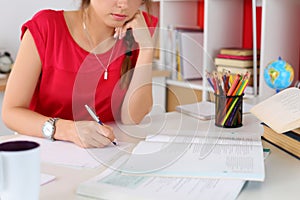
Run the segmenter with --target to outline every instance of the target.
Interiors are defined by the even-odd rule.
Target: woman
[[[140,6],[144,4],[149,10],[150,0],[82,0],[81,9],[74,11],[65,11],[43,10],[39,12],[22,26],[21,45],[8,81],[3,103],[2,116],[4,123],[11,129],[19,133],[56,140],[70,141],[84,148],[97,147],[103,147],[111,143],[115,138],[112,128],[104,124],[103,126],[92,119],[83,105],[88,104],[93,107],[101,120],[105,122],[119,119],[124,123],[139,123],[150,110],[152,105],[151,66],[153,55],[153,30],[157,23],[157,19],[139,10]]]

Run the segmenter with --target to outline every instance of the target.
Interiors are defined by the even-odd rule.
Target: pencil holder
[[[242,118],[243,110],[242,112],[243,104],[243,98],[244,94],[235,96],[227,96],[223,95],[215,94],[215,125],[220,127],[229,128],[234,128],[241,127],[242,125]]]

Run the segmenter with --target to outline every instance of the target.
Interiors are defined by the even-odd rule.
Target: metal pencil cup
[[[243,98],[244,94],[240,95],[232,96],[228,96],[215,94],[215,125],[220,127],[229,128],[234,128],[241,127],[242,125],[242,119],[243,109],[242,111],[243,105]]]

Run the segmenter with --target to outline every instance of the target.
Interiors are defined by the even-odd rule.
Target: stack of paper
[[[41,161],[43,162],[56,164],[73,167],[88,168],[95,168],[103,165],[107,166],[113,163],[122,156],[129,157],[131,150],[135,145],[131,143],[121,142],[118,143],[118,149],[113,145],[108,146],[105,148],[93,148],[85,149],[78,146],[73,143],[62,141],[57,141],[53,142],[42,138],[20,135],[19,137],[13,138],[8,140],[25,140],[34,141],[40,144],[41,150]]]
[[[225,130],[214,126],[209,132],[187,130],[181,131],[169,129],[154,135],[148,135],[146,139],[138,144],[134,149],[131,156],[128,160],[117,160],[118,165],[117,170],[113,170],[109,169],[87,181],[81,183],[77,189],[77,194],[95,198],[118,200],[117,199],[183,199],[189,200],[208,199],[216,199],[223,200],[236,199],[246,180],[263,181],[265,176],[263,149],[261,141],[262,127],[253,126],[253,120],[258,120],[254,117],[246,117],[246,122],[244,128],[230,129]]]

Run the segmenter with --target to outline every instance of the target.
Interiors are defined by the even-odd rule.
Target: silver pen
[[[98,123],[103,126],[104,124],[103,123],[91,108],[86,104],[85,103],[85,107],[88,112],[93,119]],[[117,144],[115,140],[114,140],[115,141],[111,141],[116,147]],[[108,139],[110,139],[108,137],[104,136],[105,137]]]

